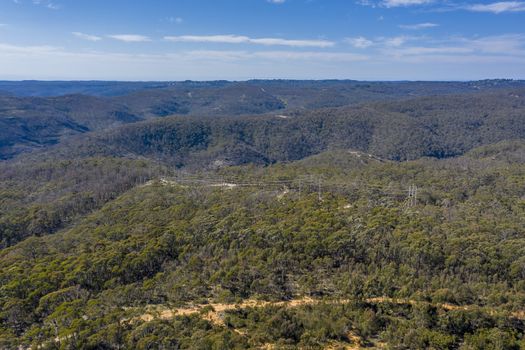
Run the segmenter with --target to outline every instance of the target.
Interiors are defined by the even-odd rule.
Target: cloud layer
[[[253,44],[269,46],[309,47],[314,47],[323,48],[332,47],[336,44],[332,41],[322,40],[294,40],[278,38],[251,38],[247,36],[235,35],[211,35],[207,36],[186,35],[182,36],[165,36],[164,39],[168,41],[175,42],[198,43],[211,43],[234,44]]]
[[[125,42],[133,43],[140,42],[149,42],[152,40],[148,37],[143,35],[131,34],[116,34],[112,35],[108,35],[108,37],[117,40]]]
[[[515,70],[525,71],[525,55],[522,36],[509,35],[504,37],[464,38],[454,38],[435,46],[426,45],[415,38],[408,38],[401,46],[387,46],[392,38],[373,39],[373,45],[363,49],[365,53],[338,51],[327,52],[283,50],[261,51],[229,50],[185,50],[162,54],[137,54],[100,51],[73,51],[51,46],[20,46],[0,43],[0,73],[4,78],[21,79],[101,79],[132,80],[175,80],[194,79],[199,80],[269,78],[324,79],[328,78],[378,80],[420,79],[424,80],[447,79],[471,79],[505,77],[517,78]],[[498,48],[509,52],[499,52],[492,46],[495,41],[501,44]]]
[[[497,2],[489,4],[476,4],[468,6],[465,8],[471,11],[478,12],[489,12],[493,13],[498,14],[506,12],[521,12],[525,11],[525,2],[511,1],[507,1],[503,2]]]
[[[364,6],[390,8],[410,7],[432,5],[437,10],[455,11],[460,10],[465,10],[473,12],[482,12],[498,14],[504,13],[521,12],[525,11],[525,1],[502,1],[487,3],[477,3],[465,4],[465,2],[446,0],[358,0],[357,3]]]
[[[423,23],[421,23],[409,25],[399,25],[400,28],[410,30],[416,30],[432,28],[440,26],[438,24],[427,22]]]
[[[73,35],[81,39],[82,39],[94,42],[103,40],[102,39],[102,38],[98,36],[87,34],[80,32],[72,32]]]
[[[408,6],[419,5],[428,4],[433,2],[433,0],[384,0],[383,2],[382,0],[382,5],[389,8],[392,7],[404,7]]]

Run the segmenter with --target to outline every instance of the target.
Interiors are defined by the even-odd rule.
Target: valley
[[[31,82],[32,96],[14,96],[19,87],[3,95],[1,147],[0,180],[0,349],[503,349],[519,349],[524,345],[525,323],[525,91],[520,82],[425,83],[361,83],[349,81],[255,81],[243,83],[186,83],[158,87],[115,84],[53,85],[59,92],[99,91],[91,95],[46,96]]]

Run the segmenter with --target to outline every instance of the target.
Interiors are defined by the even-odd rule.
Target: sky
[[[0,80],[123,80],[128,81],[288,79],[423,80],[471,80],[501,78],[525,79],[525,1],[447,0],[0,0]]]

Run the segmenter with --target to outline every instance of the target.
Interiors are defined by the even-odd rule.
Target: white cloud
[[[379,37],[372,39],[368,39],[362,36],[357,37],[344,39],[344,43],[345,42],[351,45],[356,48],[363,49],[372,47],[378,49],[389,47],[401,47],[406,43],[410,41],[416,41],[420,39],[420,37],[414,36],[406,36],[384,37]]]
[[[36,5],[47,7],[49,9],[56,10],[60,9],[60,6],[48,0],[32,0],[33,4]],[[13,1],[17,4],[21,2],[18,0]]]
[[[374,8],[381,7],[390,8],[405,7],[421,5],[427,5],[436,2],[436,0],[356,0],[356,3],[363,6],[368,6]]]
[[[357,4],[374,8],[379,7],[392,8],[427,5],[435,4],[436,5],[441,5],[432,9],[435,11],[440,12],[444,12],[462,10],[466,10],[474,12],[485,12],[497,14],[508,12],[525,12],[525,1],[498,1],[490,3],[481,3],[465,4],[465,2],[450,0],[356,0]],[[408,28],[408,25],[406,29],[422,29],[420,28]]]
[[[364,37],[360,36],[361,37],[350,38],[346,38],[344,41],[348,43],[357,48],[363,49],[371,46],[374,45],[373,41],[369,40]]]
[[[357,4],[363,6],[369,6],[375,8],[377,4],[376,1],[370,0],[357,0],[356,3]]]
[[[278,46],[301,47],[316,47],[323,48],[335,46],[335,43],[327,40],[295,40],[276,38],[251,38],[247,36],[233,35],[214,35],[204,36],[186,35],[184,36],[165,36],[164,39],[168,41],[177,42],[202,43],[212,43],[235,44],[255,44],[269,46]]]
[[[325,40],[295,40],[275,38],[261,38],[259,39],[250,39],[250,43],[256,44],[267,45],[277,45],[295,47],[317,47],[322,48],[331,47],[335,45],[333,42]]]
[[[184,54],[192,59],[211,60],[218,60],[216,59],[231,61],[235,61],[261,59],[273,61],[289,60],[312,61],[328,61],[326,62],[339,61],[351,62],[362,61],[368,59],[368,56],[344,52],[320,52],[308,51],[304,52],[294,51],[259,51],[255,52],[243,51],[206,50],[200,50],[198,51],[187,51]]]
[[[508,34],[504,35],[490,36],[472,39],[468,38],[456,38],[457,42],[461,45],[467,46],[482,53],[512,55],[521,55],[525,56],[525,35],[517,34]]]
[[[95,58],[106,59],[111,61],[125,58],[129,60],[144,60],[149,62],[175,59],[186,60],[189,62],[196,60],[203,60],[212,61],[218,59],[232,61],[251,60],[255,59],[274,60],[300,60],[323,61],[360,61],[368,59],[368,56],[346,52],[291,51],[284,50],[272,51],[249,51],[241,50],[237,51],[227,50],[195,50],[179,51],[175,53],[155,54],[128,54],[94,51],[79,51],[81,52],[68,51],[64,48],[53,46],[22,46],[0,43],[0,57],[11,55],[23,54],[29,57],[44,57],[51,56]]]
[[[267,2],[275,4],[281,4],[285,3],[286,0],[267,0]]]
[[[471,11],[478,12],[489,12],[493,13],[498,14],[506,12],[520,12],[525,11],[525,2],[517,1],[505,1],[501,2],[496,2],[488,4],[475,4],[467,6],[466,9]]]
[[[148,42],[152,40],[149,37],[141,35],[131,34],[117,34],[113,35],[108,35],[108,37],[117,40],[125,42]]]
[[[184,42],[207,43],[223,43],[236,44],[249,42],[249,38],[245,36],[229,35],[214,35],[204,36],[186,35],[184,36],[165,36],[164,39],[169,41],[176,42]]]
[[[471,53],[475,50],[467,47],[456,47],[452,46],[448,47],[428,47],[412,46],[414,47],[398,48],[392,50],[384,51],[386,54],[399,57],[404,56],[416,56],[432,54],[462,54]]]
[[[431,3],[434,0],[383,0],[381,4],[386,7],[390,8],[395,7],[402,7],[418,5],[422,5]]]
[[[184,22],[184,19],[181,17],[177,17],[171,16],[163,19],[162,21],[164,21],[172,23],[180,24]]]
[[[525,70],[525,54],[522,49],[523,38],[516,35],[506,35],[499,38],[506,43],[504,48],[514,48],[514,51],[493,53],[486,51],[490,41],[499,39],[495,37],[467,38],[458,37],[439,40],[424,38],[413,38],[409,41],[422,41],[413,46],[385,47],[384,38],[375,39],[373,49],[364,56],[348,52],[302,52],[293,50],[271,51],[181,51],[159,54],[138,54],[103,51],[70,51],[63,48],[50,46],[20,46],[0,43],[0,76],[10,79],[115,80],[200,80],[233,79],[239,80],[256,78],[265,79],[320,79],[411,80],[462,80],[503,77],[522,78]]]
[[[403,45],[408,39],[407,37],[403,36],[396,36],[398,37],[387,38],[384,40],[384,44],[387,46],[392,47],[398,47]]]
[[[102,38],[98,36],[87,34],[79,32],[72,32],[73,35],[81,39],[95,42],[98,41],[102,40]]]
[[[414,30],[424,29],[436,27],[440,26],[438,24],[426,22],[427,23],[421,23],[409,25],[399,25],[399,27],[403,29]]]
[[[263,51],[253,53],[254,58],[255,57],[278,60],[299,60],[322,61],[332,61],[353,62],[366,60],[370,57],[363,55],[358,54],[343,52],[309,52],[287,51]]]
[[[336,68],[339,62],[345,67],[353,67],[366,61],[369,57],[345,52],[321,52],[309,51],[305,52],[289,51],[225,51],[221,50],[201,51],[182,51],[160,54],[138,54],[96,51],[70,51],[63,48],[48,46],[33,46],[25,47],[0,43],[0,75],[12,79],[80,79],[141,80],[179,80],[192,79],[196,80],[274,78],[294,78],[309,77],[313,78],[340,77],[341,71]],[[78,65],[86,69],[77,70]]]
[[[0,56],[9,56],[21,54],[28,55],[41,55],[45,54],[56,53],[62,49],[58,47],[45,45],[41,46],[22,46],[14,45],[10,44],[0,43]]]
[[[443,59],[452,62],[455,57],[459,62],[470,59],[476,62],[495,60],[509,62],[513,62],[521,60],[525,61],[525,35],[507,34],[506,35],[492,36],[476,38],[456,37],[440,40],[429,40],[425,43],[423,42],[416,46],[384,46],[380,48],[380,53],[386,57],[391,57],[397,59],[409,59],[429,57],[431,56],[435,59]]]

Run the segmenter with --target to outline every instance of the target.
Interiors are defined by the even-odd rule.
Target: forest
[[[460,83],[369,83],[350,81],[253,81],[240,84],[226,82],[126,85],[97,82],[78,84],[26,82],[28,95],[18,93],[23,88],[0,82],[6,92],[0,112],[0,123],[10,126],[0,133],[0,349],[525,349],[525,88],[515,81],[491,81]],[[190,104],[184,101],[192,95],[199,98]],[[172,101],[162,109],[157,101]],[[224,112],[214,114],[219,103]],[[49,89],[59,96],[46,96]]]

